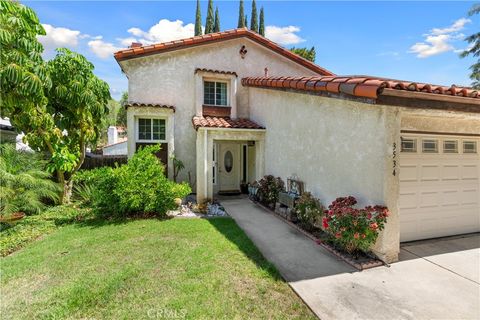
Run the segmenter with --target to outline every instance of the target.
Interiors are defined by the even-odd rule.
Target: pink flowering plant
[[[383,206],[368,206],[362,209],[353,208],[358,202],[353,196],[337,198],[325,211],[325,216],[322,220],[323,229],[332,237],[333,242],[351,254],[358,253],[359,251],[368,252],[371,246],[375,243],[379,233],[384,227],[388,213],[388,209]]]

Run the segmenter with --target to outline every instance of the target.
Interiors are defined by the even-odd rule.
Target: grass
[[[154,318],[223,319],[267,318],[274,319],[299,318],[303,319],[314,318],[312,313],[281,278],[275,268],[269,263],[232,219],[219,218],[208,220],[201,219],[141,220],[115,223],[98,221],[72,224],[62,227],[55,232],[11,255],[1,259],[1,309],[2,319],[65,319],[150,319]]]

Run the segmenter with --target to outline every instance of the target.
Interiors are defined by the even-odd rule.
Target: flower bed
[[[305,223],[305,219],[287,219],[287,215],[282,215],[268,207],[257,201],[252,201],[261,206],[299,231],[315,242],[320,245],[339,258],[343,260],[357,269],[362,270],[383,265],[383,262],[376,258],[372,253],[359,250],[348,250],[342,246],[338,239],[327,232],[328,228],[324,231],[319,227],[312,224]],[[386,212],[386,208],[377,206],[375,207],[368,207],[364,209],[352,209],[354,198],[350,197],[348,198],[340,198],[335,201],[340,200],[336,204],[335,209],[332,207],[325,211],[326,215],[322,222],[324,227],[327,222],[332,222],[328,227],[332,228],[337,225],[332,221],[336,221],[329,212],[329,211],[341,208],[346,209],[341,204],[351,204],[350,209],[357,210],[362,212],[367,211],[366,218],[370,212],[373,218],[377,218],[375,210],[379,210],[378,218],[383,217],[384,212]],[[368,239],[367,236],[361,240],[376,240],[376,236],[369,234]],[[377,225],[375,231],[381,230],[384,221]],[[341,199],[349,199],[349,202],[343,203]],[[352,238],[357,241],[354,231],[352,234]],[[343,219],[339,219],[343,224]],[[345,231],[345,235],[350,234]]]

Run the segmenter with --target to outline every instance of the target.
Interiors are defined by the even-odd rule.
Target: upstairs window
[[[160,119],[138,118],[138,140],[151,141],[164,141],[166,138],[166,128],[164,119]]]
[[[227,106],[227,82],[204,81],[204,105],[223,106]]]

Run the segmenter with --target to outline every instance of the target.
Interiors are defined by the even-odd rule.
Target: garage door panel
[[[457,180],[461,179],[460,167],[459,165],[455,165],[451,164],[453,165],[444,165],[442,169],[442,180]]]
[[[455,140],[459,141],[458,145],[462,147],[461,138],[444,136],[433,138],[429,136],[428,139],[437,139],[440,147],[437,153],[422,153],[420,149],[415,153],[400,153],[400,189],[399,202],[401,241],[408,241],[480,231],[480,158],[478,154],[464,154],[459,146],[458,153],[443,153],[443,140]],[[417,141],[421,141],[422,136],[417,136]],[[480,139],[474,138],[479,146]]]
[[[478,180],[478,174],[479,176],[478,169],[478,164],[470,164],[466,165],[463,165],[462,168],[462,179],[465,180]]]
[[[440,180],[440,168],[438,165],[430,164],[428,165],[422,165],[420,169],[420,180],[423,181],[436,181]]]

